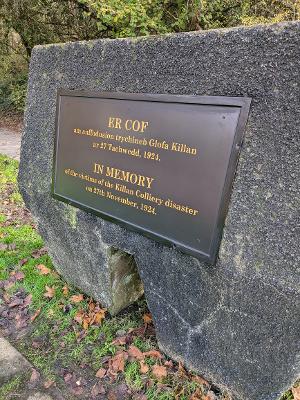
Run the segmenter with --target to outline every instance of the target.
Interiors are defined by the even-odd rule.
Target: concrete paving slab
[[[15,376],[23,374],[31,368],[30,364],[15,348],[10,345],[8,341],[0,337],[0,386],[8,381]]]
[[[17,160],[21,159],[20,158],[20,156],[21,134],[5,129],[0,129],[0,154],[4,154],[8,156]]]
[[[46,394],[40,393],[42,392],[38,392],[33,395],[29,396],[27,400],[52,400],[54,399],[50,396]]]

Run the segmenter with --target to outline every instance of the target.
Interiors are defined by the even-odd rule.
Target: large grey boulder
[[[112,258],[118,250],[133,255],[144,285],[147,301],[154,318],[160,346],[166,353],[202,374],[214,383],[230,390],[238,400],[275,400],[299,377],[299,237],[296,232],[299,225],[299,148],[300,104],[299,100],[300,52],[300,24],[296,23],[181,34],[135,39],[103,40],[36,47],[32,55],[19,178],[20,188],[26,203],[34,215],[57,269],[70,281],[105,304],[115,312],[138,296],[142,291],[137,271],[122,252],[120,259],[124,261],[133,280],[128,292],[123,273]],[[118,226],[55,200],[50,196],[54,140],[56,95],[58,88],[145,93],[161,93],[251,97],[253,101],[230,204],[217,264],[212,266]],[[120,299],[115,300],[112,287],[117,287],[125,301],[120,306]],[[112,276],[120,276],[120,285],[112,283]]]

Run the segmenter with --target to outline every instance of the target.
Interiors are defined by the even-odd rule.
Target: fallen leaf
[[[129,400],[129,391],[127,385],[123,383],[111,389],[108,394],[107,397],[108,400]]]
[[[19,261],[20,266],[22,266],[28,262],[28,258],[25,258]]]
[[[156,379],[160,380],[164,378],[167,377],[167,371],[166,367],[158,365],[154,365],[152,368],[152,372]]]
[[[30,319],[32,323],[36,318],[37,318],[41,311],[41,309],[38,309],[31,317]]]
[[[70,389],[72,393],[78,396],[82,395],[84,391],[83,387],[81,386],[77,386],[75,387]]]
[[[8,307],[11,308],[15,307],[19,305],[23,304],[23,300],[19,298],[17,298],[13,299],[9,304]]]
[[[84,316],[84,312],[81,310],[80,310],[75,314],[74,319],[74,320],[80,324],[82,324]]]
[[[93,323],[98,325],[99,324],[100,324],[105,317],[105,315],[106,309],[102,309],[96,312],[95,313],[93,317]]]
[[[203,400],[201,399],[206,400],[210,400],[206,398],[208,397],[207,396],[203,399],[202,394],[202,393],[198,387],[195,392],[190,396],[189,400]]]
[[[204,400],[217,400],[217,397],[213,391],[209,391],[205,397]]]
[[[112,342],[113,345],[120,346],[125,345],[127,342],[126,336],[122,336],[117,338]]]
[[[54,381],[52,380],[49,380],[45,381],[43,385],[45,389],[46,388],[47,389],[51,387],[54,383]]]
[[[16,318],[17,322],[15,326],[16,326],[16,329],[20,329],[24,328],[28,326],[28,320],[27,316],[20,316],[20,318],[17,318],[17,315]]]
[[[44,297],[51,298],[53,298],[55,294],[55,287],[53,287],[45,286],[46,292],[44,293]]]
[[[138,360],[142,360],[144,359],[144,355],[143,354],[136,346],[132,345],[129,348],[128,353],[129,357],[130,357],[134,358]]]
[[[97,378],[102,379],[106,374],[107,370],[105,368],[101,368],[97,371],[96,376]]]
[[[64,380],[67,384],[70,380],[71,382],[71,380],[73,376],[71,373],[66,373],[68,374],[64,375]]]
[[[88,329],[90,322],[90,318],[85,316],[83,319],[82,324],[83,328],[86,330]]]
[[[31,253],[31,256],[34,258],[38,258],[47,253],[47,251],[45,247],[42,248],[37,250],[36,250]]]
[[[14,278],[16,281],[21,280],[23,280],[25,278],[25,274],[21,271],[19,271],[14,274]]]
[[[32,372],[30,379],[31,384],[32,382],[36,382],[40,377],[40,373],[35,369],[33,369]]]
[[[32,294],[30,294],[26,296],[23,302],[22,307],[24,308],[31,304],[32,298]]]
[[[208,382],[203,378],[197,375],[196,375],[192,377],[192,381],[193,381],[201,385],[209,387],[210,386]]]
[[[96,304],[91,300],[88,305],[89,311],[91,312],[95,310]]]
[[[145,364],[143,360],[140,360],[140,371],[142,374],[146,374],[149,370],[149,366],[146,364]]]
[[[300,400],[300,386],[296,387],[293,387],[292,390],[293,395],[294,399],[295,400]]]
[[[16,244],[14,243],[10,243],[12,244],[8,244],[7,247],[8,250],[12,251],[16,250]]]
[[[73,303],[80,303],[83,299],[83,294],[73,294],[75,295],[71,296],[70,301]]]
[[[187,373],[182,363],[180,362],[179,362],[177,374],[181,377],[187,377]]]
[[[162,355],[159,351],[155,350],[151,350],[147,352],[144,352],[143,354],[146,358],[147,356],[149,357],[156,358],[160,359],[164,357]]]
[[[1,281],[0,284],[1,290],[3,287],[6,291],[7,290],[14,286],[16,282],[11,278],[9,279],[4,280],[6,281]]]
[[[118,371],[122,372],[124,371],[125,363],[125,354],[126,353],[122,352],[115,355],[115,356],[111,358],[110,362],[109,371],[114,374],[115,373],[120,372]]]
[[[169,360],[165,362],[164,365],[169,368],[173,368],[174,364],[173,364],[172,360]]]
[[[69,292],[69,290],[68,286],[65,285],[62,290],[64,296],[68,296]]]
[[[42,343],[38,341],[32,341],[31,345],[32,345],[33,348],[37,349],[41,347],[42,345]]]
[[[137,394],[131,399],[134,400],[147,400],[147,396],[143,394]]]
[[[41,275],[48,275],[51,271],[50,269],[43,264],[39,264],[38,266],[37,264],[37,269],[39,270]]]
[[[151,313],[145,313],[143,316],[143,320],[145,324],[150,324],[152,321],[152,317]]]
[[[105,394],[105,392],[106,392],[104,387],[101,383],[97,383],[92,387],[91,394],[92,398],[96,398],[99,394]]]

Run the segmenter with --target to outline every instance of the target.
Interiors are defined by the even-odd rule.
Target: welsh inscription
[[[213,263],[216,258],[236,164],[250,103],[248,98],[222,98],[189,96],[139,95],[108,93],[95,94],[61,90],[58,95],[53,190],[54,197],[140,232],[155,239],[174,246],[187,253]]]

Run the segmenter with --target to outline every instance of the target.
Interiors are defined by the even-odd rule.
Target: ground
[[[54,399],[99,399],[122,400],[126,399],[147,400],[201,400],[230,399],[229,395],[220,391],[204,379],[171,360],[159,351],[156,340],[154,326],[144,298],[116,317],[111,317],[101,305],[80,293],[76,288],[69,286],[55,270],[41,238],[37,232],[29,211],[25,208],[17,189],[16,180],[18,162],[0,154],[0,190],[1,194],[0,213],[0,334],[9,340],[12,345],[20,351],[31,364],[20,373],[0,386],[0,400],[27,399],[49,399],[48,395],[36,394],[46,392]],[[293,393],[289,391],[281,400],[293,400]]]

